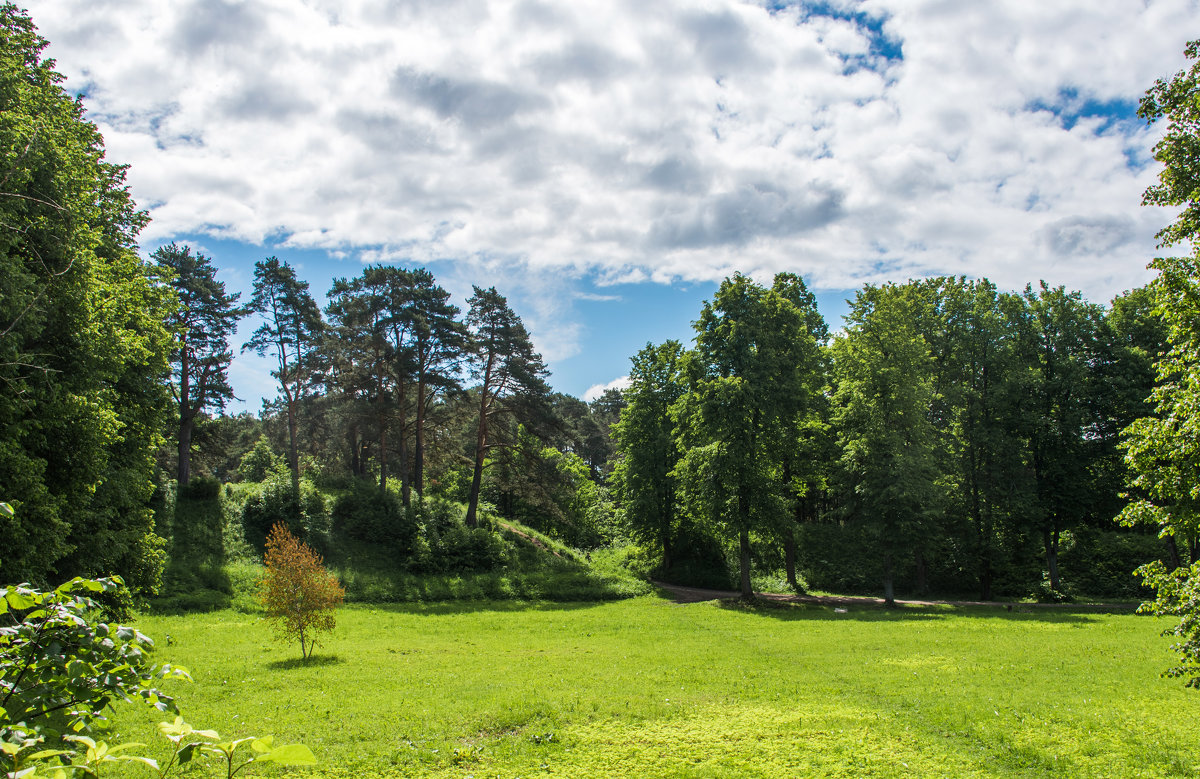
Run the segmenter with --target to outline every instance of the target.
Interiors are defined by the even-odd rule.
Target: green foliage
[[[98,130],[84,119],[84,106],[66,93],[29,18],[13,4],[0,5],[0,148],[4,150],[4,172],[0,179],[0,439],[0,482],[16,514],[0,517],[5,546],[0,558],[0,580],[45,582],[81,575],[122,574],[135,592],[146,593],[154,588],[161,564],[146,503],[152,490],[151,476],[169,401],[166,388],[172,339],[165,325],[174,307],[173,294],[157,284],[133,247],[147,216],[136,209],[124,181],[124,167],[104,161],[104,145]]]
[[[613,429],[619,455],[613,467],[613,487],[624,508],[626,527],[633,536],[662,550],[661,568],[669,569],[673,561],[671,550],[680,517],[675,481],[672,473],[680,457],[669,409],[686,391],[680,371],[683,348],[677,341],[668,341],[659,346],[648,344],[632,358],[629,387],[625,395],[627,403]]]
[[[124,587],[119,578],[88,580],[76,578],[48,593],[18,585],[0,589],[0,686],[3,708],[0,712],[0,741],[4,746],[0,768],[16,773],[21,763],[75,752],[73,741],[95,751],[98,745],[83,736],[101,725],[106,710],[114,701],[139,699],[161,711],[177,711],[172,698],[153,686],[158,679],[187,677],[186,671],[168,664],[154,665],[149,661],[153,642],[135,628],[92,621],[91,616],[99,606],[93,598]]]
[[[192,254],[190,247],[171,243],[157,249],[151,256],[166,284],[174,291],[179,304],[168,324],[175,338],[172,357],[174,386],[178,418],[177,439],[177,482],[186,484],[191,476],[192,439],[199,416],[209,407],[221,408],[235,396],[228,380],[228,370],[232,357],[227,341],[245,311],[235,305],[241,293],[226,295],[224,283],[216,279],[217,270],[203,254]]]
[[[1156,364],[1158,383],[1150,397],[1156,414],[1136,420],[1125,431],[1126,462],[1130,469],[1130,502],[1117,519],[1125,524],[1155,527],[1174,543],[1193,550],[1200,536],[1200,434],[1200,249],[1195,246],[1200,235],[1197,151],[1200,146],[1200,114],[1197,110],[1197,97],[1200,92],[1200,63],[1195,63],[1169,80],[1158,80],[1141,102],[1139,115],[1151,122],[1166,118],[1167,126],[1162,140],[1155,147],[1155,158],[1164,164],[1157,184],[1147,189],[1143,203],[1184,207],[1174,222],[1158,233],[1163,246],[1190,240],[1194,245],[1192,257],[1157,258],[1150,266],[1160,274],[1150,285],[1157,313],[1166,326],[1170,349],[1159,355]],[[1181,657],[1178,665],[1168,670],[1169,675],[1187,677],[1187,685],[1200,688],[1200,599],[1196,598],[1198,566],[1169,569],[1161,563],[1152,563],[1138,570],[1146,584],[1156,590],[1156,600],[1143,607],[1153,613],[1177,615],[1181,621],[1170,631],[1182,639],[1174,647]],[[1200,56],[1200,41],[1190,41],[1184,52],[1191,61]]]
[[[871,545],[882,564],[880,571],[886,599],[891,602],[895,566],[914,550],[941,508],[935,452],[936,436],[930,413],[936,399],[929,345],[917,328],[926,304],[912,286],[886,285],[861,289],[852,305],[845,332],[833,345],[836,393],[834,411],[842,453],[840,466],[848,516],[865,524],[871,535]]]
[[[192,478],[186,485],[179,490],[179,497],[184,499],[201,500],[214,500],[218,498],[221,492],[222,486],[221,482],[215,478],[200,476]]]
[[[482,477],[489,450],[497,445],[497,434],[503,431],[500,421],[527,421],[543,406],[549,393],[545,380],[547,371],[522,322],[494,287],[485,290],[474,286],[467,317],[468,335],[468,360],[472,377],[478,380],[478,409],[475,425],[474,462],[467,504],[466,524],[472,527],[476,525]],[[509,424],[514,431],[520,429],[519,424]]]
[[[267,534],[276,523],[283,523],[289,531],[307,542],[322,546],[330,524],[327,498],[310,482],[302,479],[296,486],[285,473],[275,475],[264,482],[260,490],[250,495],[243,508],[242,521],[246,539],[255,549],[262,549],[265,545]]]
[[[797,303],[795,290],[803,284],[791,274],[778,274],[773,287],[767,290],[740,274],[725,280],[696,323],[696,349],[683,359],[688,391],[671,407],[683,455],[672,472],[678,483],[681,502],[694,520],[739,538],[739,578],[743,595],[751,595],[749,532],[777,529],[785,516],[789,485],[783,478],[780,441],[791,445],[800,413],[814,384],[811,374],[819,368],[816,340],[805,311]]]
[[[256,263],[252,298],[247,311],[260,315],[264,320],[241,350],[252,350],[261,356],[273,355],[277,368],[271,373],[280,383],[287,423],[288,441],[287,457],[294,491],[300,492],[300,470],[298,432],[300,408],[311,394],[318,378],[318,350],[325,327],[320,310],[308,290],[308,283],[298,279],[293,268],[273,256]]]
[[[339,495],[334,502],[332,510],[333,525],[336,530],[355,540],[384,545],[402,558],[412,554],[419,530],[415,515],[403,506],[398,495],[388,490],[382,490],[374,483],[359,479],[354,481],[348,490]]]
[[[1172,635],[1181,639],[1170,648],[1178,654],[1177,664],[1167,669],[1164,676],[1185,678],[1185,687],[1200,689],[1200,563],[1195,563],[1190,566],[1170,570],[1159,560],[1139,568],[1137,572],[1145,584],[1155,591],[1155,599],[1143,604],[1138,611],[1142,613],[1179,617],[1178,623],[1164,630],[1162,635]]]
[[[473,529],[465,524],[465,506],[450,501],[431,499],[425,502],[423,513],[424,527],[424,552],[414,560],[414,569],[434,573],[461,573],[495,571],[505,567],[515,559],[515,549],[495,532],[484,514],[485,522]]]
[[[1134,572],[1142,566],[1157,560],[1164,555],[1164,542],[1153,533],[1105,531],[1084,527],[1074,531],[1071,546],[1063,551],[1061,562],[1065,580],[1070,581],[1072,590],[1082,596],[1123,599],[1145,599],[1150,593],[1145,585]]]
[[[1195,100],[1200,88],[1200,40],[1188,42],[1184,54],[1193,63],[1167,80],[1159,79],[1140,101],[1138,115],[1149,123],[1166,119],[1167,126],[1162,138],[1154,147],[1154,158],[1165,166],[1159,175],[1159,183],[1151,186],[1144,193],[1142,204],[1164,206],[1184,206],[1175,221],[1159,232],[1160,246],[1170,246],[1186,240],[1195,242],[1200,230],[1200,119],[1200,107]]]
[[[265,436],[259,436],[252,449],[244,455],[238,465],[237,473],[241,480],[251,482],[262,482],[272,476],[285,472],[287,467],[286,460],[283,456],[275,453]]]

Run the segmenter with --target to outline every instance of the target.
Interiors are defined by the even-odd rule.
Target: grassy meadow
[[[296,776],[503,777],[1072,776],[1189,776],[1200,772],[1200,696],[1157,674],[1169,663],[1168,640],[1158,635],[1168,621],[1131,615],[1019,607],[1013,613],[995,608],[851,609],[844,614],[823,606],[752,606],[715,602],[680,606],[655,595],[608,603],[468,602],[387,606],[353,605],[339,611],[338,627],[311,661],[300,661],[298,647],[274,643],[257,615],[234,612],[140,618],[138,627],[159,640],[158,659],[190,668],[196,683],[170,683],[188,722],[230,736],[274,734],[278,741],[309,744],[322,763],[316,769],[292,770]],[[124,705],[116,718],[122,736],[162,749],[152,712]],[[284,770],[252,767],[247,773],[283,775]],[[131,765],[126,776],[149,773]]]

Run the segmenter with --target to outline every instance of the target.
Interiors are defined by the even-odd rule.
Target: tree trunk
[[[750,543],[748,530],[744,526],[739,535],[740,547],[739,565],[741,593],[743,597],[748,598],[753,597],[750,572]]]
[[[788,585],[794,589],[798,589],[799,587],[796,576],[796,545],[795,532],[794,528],[788,528],[785,532],[784,538],[785,566]]]
[[[471,486],[468,501],[468,507],[466,517],[467,526],[473,528],[477,526],[477,509],[487,441],[487,393],[481,390],[481,400],[477,430],[476,452]]]
[[[190,480],[190,450],[195,414],[189,407],[190,383],[190,365],[189,352],[186,341],[182,344],[181,353],[179,400],[180,422],[178,440],[177,483],[181,493]]]
[[[1050,588],[1056,592],[1062,592],[1061,583],[1057,563],[1057,557],[1059,537],[1058,531],[1044,530],[1045,556],[1049,578]]]
[[[294,400],[289,396],[285,397],[287,410],[289,441],[289,465],[291,472],[291,479],[294,492],[299,492],[299,480],[298,447],[297,441],[298,435],[298,426]]]
[[[923,595],[928,591],[927,574],[927,566],[922,550],[919,549],[914,552],[915,576],[915,588],[918,593]]]
[[[980,584],[981,600],[988,601],[993,600],[993,572],[990,564],[990,560],[985,558],[982,563],[980,575]]]
[[[1172,571],[1182,567],[1182,563],[1177,544],[1173,534],[1165,536],[1168,555],[1168,565]]]
[[[884,561],[883,582],[885,606],[891,608],[895,608],[895,600],[893,574],[893,560],[890,550],[884,554]]]
[[[424,371],[418,377],[415,419],[413,469],[412,482],[419,499],[423,498],[424,434],[426,395]]]
[[[360,476],[362,472],[360,454],[361,450],[358,438],[358,433],[359,429],[357,424],[350,424],[347,429],[347,437],[350,449],[350,460],[349,465],[352,476],[356,477]]]
[[[181,418],[178,436],[178,457],[177,480],[180,493],[186,488],[190,480],[190,455],[191,443],[195,422],[194,414]]]
[[[378,456],[379,462],[380,476],[379,487],[381,492],[385,492],[387,487],[388,471],[387,440],[387,427],[385,415],[381,411],[377,416],[377,422],[379,429],[379,452]]]

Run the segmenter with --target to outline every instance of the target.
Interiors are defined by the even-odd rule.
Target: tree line
[[[614,430],[619,454],[613,475],[632,533],[661,550],[663,570],[672,568],[675,549],[713,531],[738,542],[740,588],[749,594],[751,535],[782,548],[787,578],[796,585],[797,536],[814,524],[841,528],[859,540],[864,561],[891,602],[898,568],[912,591],[974,588],[986,600],[998,592],[1026,594],[1036,582],[1012,580],[1044,573],[1049,593],[1065,592],[1057,561],[1063,544],[1080,529],[1109,530],[1122,505],[1124,466],[1119,446],[1121,430],[1147,413],[1155,358],[1165,349],[1166,333],[1145,289],[1118,296],[1107,310],[1061,288],[1028,288],[1022,293],[1001,292],[988,281],[945,277],[861,288],[852,302],[843,330],[831,339],[801,279],[781,273],[768,288],[739,275],[725,281],[696,323],[696,347],[687,350],[675,342],[647,346],[634,358],[626,410]],[[1164,554],[1181,555],[1168,537]]]
[[[16,512],[0,514],[0,577],[40,582],[117,572],[151,592],[163,567],[166,546],[150,506],[167,470],[182,492],[202,476],[261,479],[278,469],[293,496],[305,485],[343,491],[367,482],[380,494],[397,494],[409,523],[429,496],[461,501],[467,525],[476,525],[483,506],[586,548],[633,539],[656,550],[658,572],[683,579],[732,568],[743,591],[753,588],[752,572],[779,567],[796,587],[803,571],[846,586],[945,590],[972,588],[985,597],[1043,587],[1049,596],[1065,591],[1060,559],[1084,534],[1105,530],[1124,504],[1121,429],[1171,407],[1173,377],[1188,374],[1186,305],[1193,268],[1160,260],[1161,280],[1101,307],[1059,287],[1003,292],[985,280],[941,278],[865,287],[857,293],[843,329],[832,337],[802,279],[781,273],[768,287],[740,275],[727,279],[698,315],[694,345],[650,344],[633,358],[630,388],[590,403],[549,391],[546,369],[523,325],[497,290],[476,288],[463,312],[426,269],[376,265],[334,283],[323,311],[287,262],[271,257],[256,264],[253,292],[245,303],[225,290],[210,259],[173,243],[140,260],[135,241],[147,218],[130,199],[122,167],[105,162],[102,139],[61,85],[28,16],[7,5],[0,12],[0,138],[6,150],[0,209],[0,487]],[[227,370],[236,348],[272,357],[280,394],[258,418],[220,414],[232,395]],[[1130,486],[1141,518],[1168,527],[1161,553],[1171,570],[1198,557],[1190,513],[1165,508],[1164,488],[1145,476]],[[1149,474],[1161,463],[1155,449],[1127,444],[1134,469]],[[1192,93],[1175,82],[1156,93],[1161,117]],[[1188,202],[1182,174],[1172,174],[1155,196],[1164,202]],[[229,343],[237,321],[253,314],[260,324],[246,344]],[[1174,140],[1187,147],[1187,117]],[[1145,544],[1120,559],[1144,558]],[[1144,528],[1132,536],[1158,543]]]

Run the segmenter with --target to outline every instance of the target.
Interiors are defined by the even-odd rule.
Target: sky
[[[1006,290],[1045,280],[1100,302],[1148,280],[1156,232],[1174,217],[1168,210],[1140,206],[1141,193],[1158,175],[1151,149],[1162,131],[1136,118],[1137,101],[1152,83],[1184,67],[1183,46],[1200,28],[1198,0],[834,0],[766,3],[731,0],[514,0],[33,0],[27,7],[61,73],[104,136],[109,161],[128,164],[131,193],[153,220],[140,237],[144,253],[175,240],[211,256],[227,286],[248,298],[255,261],[274,255],[293,264],[320,302],[334,277],[355,277],[368,262],[428,267],[463,309],[473,285],[497,287],[527,325],[559,391],[588,398],[627,375],[630,357],[648,342],[691,339],[691,323],[724,277],[738,271],[766,283],[781,270],[803,275],[834,330],[859,286],[936,275],[987,277]],[[276,393],[267,362],[247,353],[230,369],[239,409],[255,410]],[[257,324],[245,321],[234,350]]]

